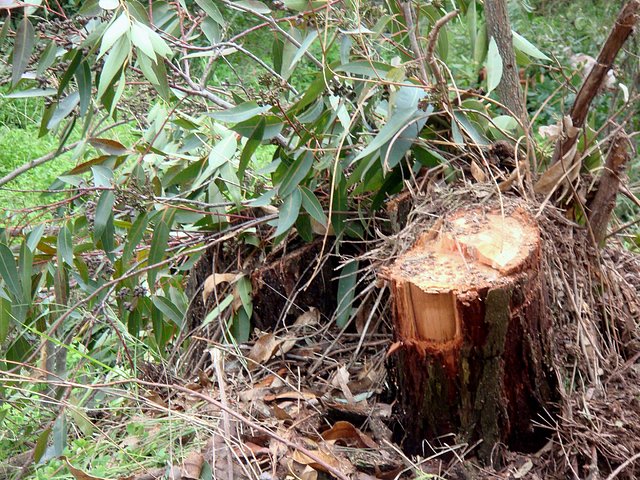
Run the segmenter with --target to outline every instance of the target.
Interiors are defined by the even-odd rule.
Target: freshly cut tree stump
[[[454,433],[456,438],[446,437],[446,444],[481,441],[478,452],[481,458],[488,459],[498,441],[527,451],[538,446],[532,423],[550,399],[553,389],[545,359],[550,323],[544,303],[543,276],[540,271],[541,239],[536,223],[524,210],[516,209],[503,215],[500,211],[484,212],[478,209],[457,211],[420,238],[413,248],[397,259],[384,275],[389,280],[394,303],[394,322],[396,341],[395,369],[402,422],[406,433],[404,444],[408,451],[422,452],[426,441],[435,446],[439,436]]]

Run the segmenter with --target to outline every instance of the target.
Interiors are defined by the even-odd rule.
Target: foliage
[[[210,0],[186,2],[89,1],[6,8],[0,33],[0,46],[11,69],[6,74],[9,89],[2,97],[3,105],[31,105],[33,113],[2,121],[44,138],[41,145],[55,152],[63,173],[47,166],[46,177],[57,196],[34,217],[9,216],[0,246],[0,341],[7,351],[2,369],[16,372],[16,366],[33,364],[38,355],[56,348],[62,359],[51,364],[56,375],[67,375],[69,352],[84,351],[77,363],[113,368],[116,358],[126,363],[128,375],[144,360],[167,358],[173,348],[188,345],[186,313],[192,300],[185,292],[185,276],[204,251],[231,238],[264,255],[286,242],[311,241],[316,235],[345,240],[369,239],[376,226],[375,216],[388,197],[425,169],[442,169],[446,181],[454,181],[463,170],[460,158],[485,159],[490,144],[502,139],[518,145],[525,138],[522,125],[502,111],[491,91],[500,80],[502,65],[485,30],[481,1],[460,1],[461,13],[435,36],[433,25],[448,12],[441,2],[419,2],[410,23],[400,1],[377,2],[284,0],[277,2]],[[229,284],[220,288],[214,307],[203,321],[218,324],[229,343],[248,340],[252,310],[249,273],[240,269]],[[541,79],[527,94],[533,112],[550,91],[548,78],[565,82],[565,72],[547,53],[516,33],[518,61]],[[341,327],[349,322],[358,264],[345,263],[338,301],[341,306],[335,317]],[[557,92],[557,107],[565,105],[580,80],[576,75]],[[551,145],[543,140],[526,155],[543,160]],[[602,118],[594,118],[583,152],[593,145]],[[418,53],[409,27],[414,20],[420,37]],[[541,125],[555,122],[554,115],[542,110]],[[424,76],[419,68],[425,55],[431,66]],[[444,75],[446,86],[436,82],[437,71]],[[597,148],[592,167],[602,163]],[[614,108],[621,108],[623,100],[616,96]],[[30,147],[32,156],[41,154],[39,147]]]

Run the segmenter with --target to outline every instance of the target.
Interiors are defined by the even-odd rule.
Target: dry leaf
[[[561,130],[558,124],[543,126],[538,128],[538,132],[541,137],[554,141],[559,137]]]
[[[331,385],[341,390],[344,396],[348,403],[355,403],[354,397],[350,390],[348,386],[350,376],[347,367],[343,365],[337,369],[335,374],[331,382]]]
[[[202,295],[203,303],[207,304],[206,303],[209,296],[215,289],[220,283],[227,282],[232,283],[238,278],[238,274],[232,273],[225,273],[223,274],[213,273],[205,280]]]
[[[315,469],[327,473],[329,473],[325,467],[298,450],[295,450],[292,455],[292,459],[297,463],[310,466]],[[339,468],[339,462],[337,458],[333,455],[319,450],[312,450],[311,453],[321,460],[325,464],[335,468]]]
[[[204,457],[201,453],[197,451],[193,451],[184,459],[182,467],[182,479],[197,480],[200,478],[201,473],[204,463]]]
[[[332,428],[326,431],[321,434],[322,438],[327,441],[336,441],[341,440],[348,446],[354,446],[358,448],[368,448],[375,449],[379,448],[376,442],[367,435],[362,432],[349,422],[345,421],[337,421]]]
[[[272,333],[266,333],[257,340],[252,347],[247,357],[255,363],[250,364],[250,368],[253,369],[267,362],[274,355],[279,345],[283,342]]]
[[[562,160],[557,162],[547,169],[534,185],[534,190],[537,194],[541,194],[546,196],[562,184],[567,184],[567,182],[572,182],[578,177],[580,168],[580,162],[573,163]],[[566,157],[572,159],[577,149],[577,142],[568,153]]]
[[[79,469],[74,467],[69,461],[65,455],[60,457],[66,464],[68,469],[75,479],[80,480],[108,480],[102,477],[97,477],[90,475]]]
[[[487,177],[483,170],[477,163],[475,160],[472,160],[471,165],[471,174],[476,181],[480,183],[484,183],[485,182]]]
[[[311,307],[308,311],[299,316],[291,327],[291,332],[296,332],[306,327],[318,324],[320,317],[319,311],[315,307]],[[298,339],[297,335],[290,334],[284,339],[280,348],[280,353],[285,354],[293,348]]]

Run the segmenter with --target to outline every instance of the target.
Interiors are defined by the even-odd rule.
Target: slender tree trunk
[[[496,90],[501,101],[526,127],[528,123],[519,81],[519,74],[516,62],[511,29],[507,8],[507,0],[485,0],[485,10],[488,33],[489,38],[495,39],[503,64],[503,71],[501,80]]]

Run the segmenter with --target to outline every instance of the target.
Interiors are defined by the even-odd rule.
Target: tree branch
[[[627,163],[630,158],[629,151],[630,139],[622,129],[614,139],[601,174],[598,187],[595,196],[589,204],[589,212],[588,219],[595,241],[597,245],[602,245],[607,235],[607,228],[611,214],[616,204],[616,199],[619,188],[621,176]]]
[[[570,114],[574,128],[579,128],[583,126],[592,101],[597,94],[601,86],[606,79],[607,73],[612,67],[617,54],[631,34],[638,20],[638,11],[640,7],[640,0],[632,0],[623,7],[597,59],[596,63],[584,81],[577,95]],[[579,135],[565,137],[560,137],[557,142],[551,163],[556,163],[569,152],[578,139]]]

